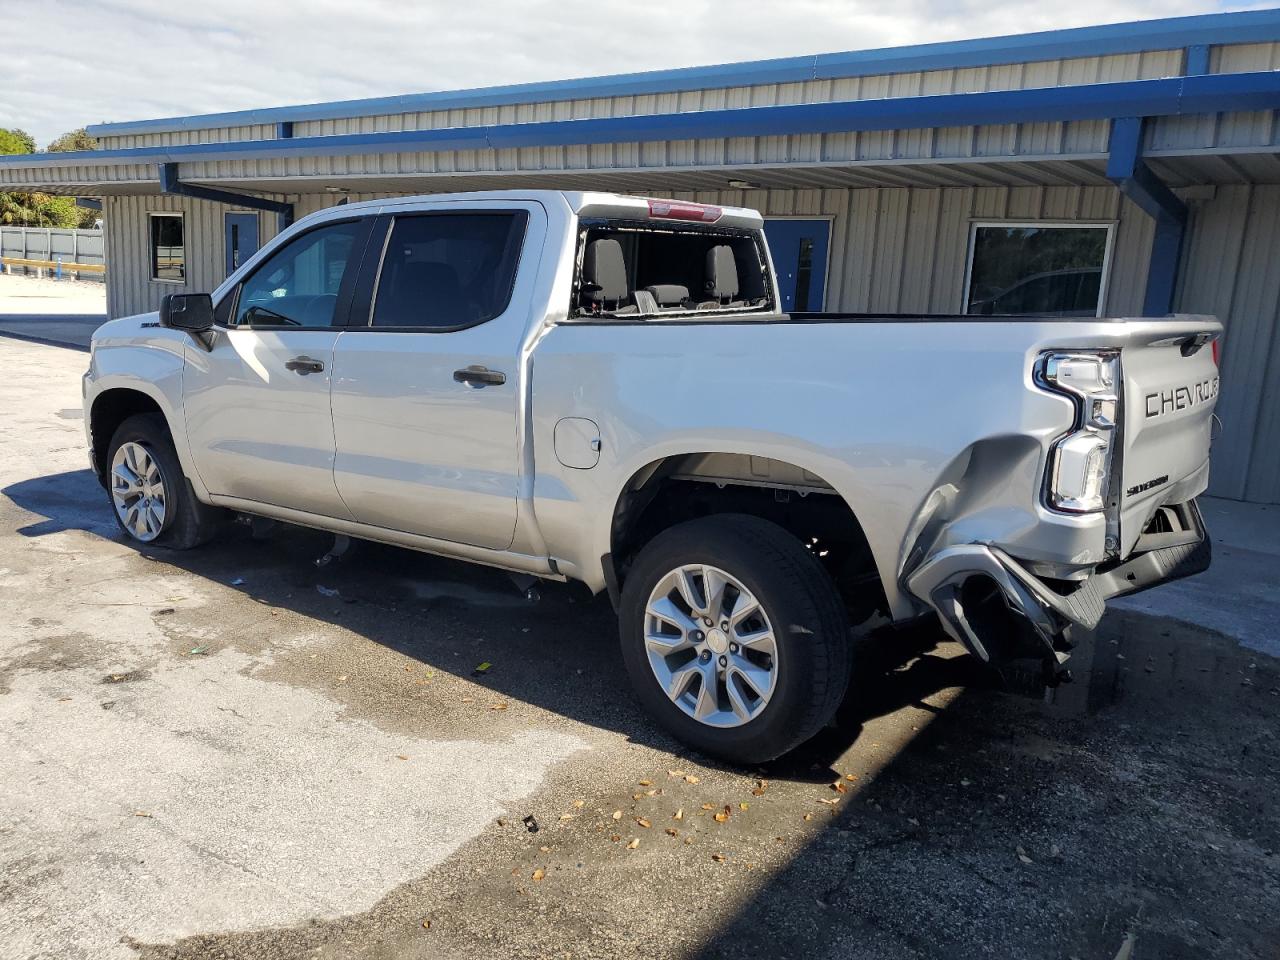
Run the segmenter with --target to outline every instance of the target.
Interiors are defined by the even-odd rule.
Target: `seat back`
[[[601,238],[588,244],[584,253],[582,276],[584,284],[583,298],[591,302],[603,306],[617,306],[627,299],[630,294],[625,262],[621,245],[615,238]]]
[[[706,256],[705,288],[704,292],[707,298],[723,303],[731,301],[739,294],[739,280],[733,250],[729,245],[717,245],[708,250]]]

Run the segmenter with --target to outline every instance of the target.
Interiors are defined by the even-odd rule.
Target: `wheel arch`
[[[175,422],[164,394],[148,383],[128,381],[99,385],[86,412],[87,428],[93,469],[100,483],[106,485],[107,451],[112,437],[121,424],[132,415],[155,413],[163,417],[185,472],[191,476],[185,460],[185,432],[175,429]]]
[[[882,567],[856,509],[847,496],[824,477],[825,467],[804,457],[772,457],[694,449],[658,457],[631,471],[615,496],[608,529],[607,549],[602,555],[605,582],[615,602],[630,565],[638,551],[657,534],[679,522],[716,513],[746,513],[768,519],[787,529],[818,555],[850,602],[854,587],[867,586],[875,608],[889,613],[899,591],[884,579],[893,572]]]

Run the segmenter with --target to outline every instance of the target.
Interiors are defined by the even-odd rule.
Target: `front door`
[[[259,222],[257,213],[225,213],[224,220],[225,276],[229,276],[252,256],[259,249]]]
[[[781,309],[785,312],[818,312],[824,309],[825,285],[830,228],[830,221],[825,219],[771,219],[765,221],[764,229],[770,250],[781,298]]]
[[[323,516],[350,519],[333,480],[334,446],[330,391],[335,346],[341,336],[371,219],[325,223],[288,241],[219,301],[211,349],[189,343],[183,379],[184,408],[191,453],[199,476],[212,494],[294,509]]]
[[[507,549],[514,539],[521,471],[518,445],[523,345],[546,228],[546,215],[537,203],[476,202],[457,212],[455,203],[402,214],[381,223],[389,230],[377,278],[362,277],[349,325],[335,349],[332,405],[337,453],[335,472],[338,489],[357,520],[374,526],[492,549]],[[371,251],[365,263],[378,263]]]

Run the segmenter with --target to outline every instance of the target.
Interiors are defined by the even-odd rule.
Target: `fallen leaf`
[[[640,838],[635,838],[627,845],[627,849],[633,850],[638,848],[640,844]]]
[[[618,834],[613,834],[610,838],[612,842],[618,842],[621,840],[621,836]]]
[[[693,774],[689,774],[684,777],[685,782],[692,784],[696,784],[700,783],[700,778]]]
[[[843,794],[847,792],[847,788],[843,781],[837,780],[830,785],[831,789],[839,793]]]
[[[566,821],[574,819],[574,815],[569,813],[564,813],[558,818],[562,821]]]
[[[672,837],[676,837],[679,833],[678,829],[674,828],[666,828],[665,833]]]
[[[422,920],[422,925],[423,929],[430,929],[431,925],[431,921],[428,919]]]
[[[715,809],[714,805],[710,803],[703,803],[700,808],[707,811]]]
[[[1018,858],[1022,863],[1029,865],[1035,863],[1028,855],[1024,848],[1020,845],[1016,847],[1016,851]]]
[[[839,803],[839,798],[820,798],[816,800],[817,803],[829,805],[835,805]]]
[[[768,786],[768,782],[764,780],[758,780],[757,785],[751,792],[753,796],[759,797],[763,795]]]
[[[541,881],[545,876],[545,871],[541,868],[537,868],[532,872],[531,879],[534,881]]]
[[[336,679],[340,682],[344,682],[348,680],[348,675],[339,675]]]
[[[545,853],[549,853],[551,849],[549,846],[544,845],[539,848],[541,852]]]
[[[684,813],[683,808],[679,808],[673,816],[673,820],[682,821],[684,817]]]
[[[474,668],[474,673],[485,673],[492,667],[491,663],[486,661],[479,664]]]
[[[803,816],[803,820],[807,822],[812,820],[812,813],[805,813]]]
[[[615,810],[612,815],[612,820],[619,821],[622,817],[622,810]]]
[[[845,780],[852,782],[858,780],[858,775],[850,773],[845,775]]]
[[[644,792],[646,797],[652,797],[660,794],[663,792],[659,789],[650,789]]]
[[[692,837],[687,837],[683,840],[685,845],[693,845],[694,841]]]
[[[668,773],[669,777],[681,777],[681,778],[685,776],[685,772],[681,770],[669,770]]]
[[[151,813],[142,811],[135,811],[133,816],[137,817],[148,818],[152,818],[153,816]]]
[[[509,708],[507,702],[498,702],[492,705],[491,705],[490,709],[494,711],[503,711]]]
[[[648,787],[652,785],[652,781],[648,779],[642,779],[638,781],[640,786]]]
[[[724,862],[726,858],[723,854],[717,853],[711,855],[711,860],[718,862]]]
[[[642,817],[636,819],[636,823],[643,828],[649,829],[652,826],[650,821]]]
[[[739,809],[745,811],[749,809],[749,804],[746,802],[739,802]]]
[[[467,703],[474,702],[474,697],[462,697],[460,702]]]
[[[714,816],[715,821],[719,823],[723,823],[727,821],[731,814],[731,808],[726,805],[722,810],[715,813]]]
[[[398,760],[399,759],[405,761],[409,760],[409,757],[406,755],[401,754],[397,755]]]
[[[576,808],[581,809],[585,804],[584,800],[579,799],[574,802],[573,805]]]

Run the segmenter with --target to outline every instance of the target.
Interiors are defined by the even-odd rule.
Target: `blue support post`
[[[1210,71],[1210,46],[1206,44],[1189,45],[1185,50],[1184,65],[1184,75],[1191,76],[1207,75]]]
[[[1143,314],[1147,316],[1164,316],[1172,311],[1189,208],[1155,175],[1142,158],[1144,120],[1140,117],[1114,119],[1112,126],[1106,176],[1117,185],[1123,194],[1135,203],[1156,222],[1143,305]]]
[[[290,121],[284,121],[276,124],[276,139],[292,139],[294,134],[294,123]],[[292,205],[290,205],[287,213],[277,213],[277,233],[282,232],[292,225],[294,218]]]

